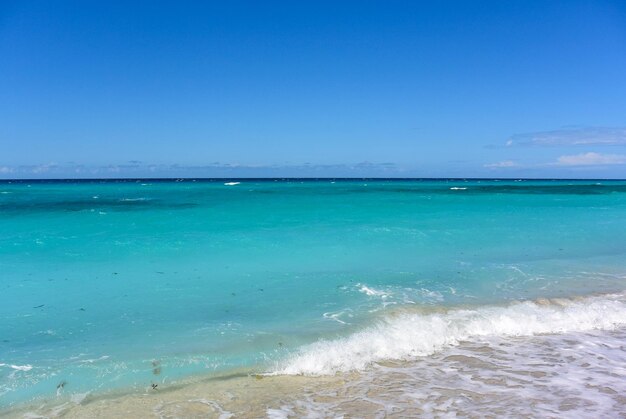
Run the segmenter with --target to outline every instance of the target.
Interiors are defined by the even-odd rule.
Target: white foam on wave
[[[304,347],[276,370],[273,374],[308,375],[332,374],[342,371],[362,370],[373,362],[388,360],[399,360],[430,355],[447,347],[457,345],[461,342],[484,336],[528,336],[543,334],[589,331],[594,329],[609,330],[626,324],[626,297],[620,294],[569,300],[561,299],[536,302],[519,302],[506,306],[485,306],[469,309],[456,309],[445,312],[425,314],[405,312],[387,316],[374,325],[344,338],[329,341],[323,340]]]
[[[226,186],[233,186],[238,185],[241,183],[239,182],[227,182],[223,184]]]
[[[17,365],[2,363],[0,363],[0,367],[8,367],[18,371],[29,371],[33,368],[32,365],[27,364],[25,365]]]
[[[483,337],[464,342],[427,357],[414,358],[411,362],[388,362],[376,364],[358,374],[340,374],[335,378],[319,380],[319,385],[291,399],[281,396],[280,407],[266,410],[268,417],[278,418],[305,417],[312,418],[336,416],[340,413],[357,413],[359,417],[388,417],[391,411],[394,417],[454,418],[459,417],[554,417],[575,419],[589,417],[626,417],[626,405],[623,400],[626,389],[626,350],[623,343],[626,338],[626,328],[621,327],[611,331],[600,330],[559,334],[546,334],[527,338],[511,337]]]
[[[378,296],[382,298],[386,298],[388,297],[388,293],[386,291],[378,290],[372,287],[369,287],[363,284],[357,284],[358,290],[363,293],[369,296]]]
[[[108,355],[104,355],[98,358],[88,359],[81,360],[78,362],[85,364],[92,364],[97,362],[106,360],[110,358]]]
[[[350,324],[350,323],[341,319],[342,316],[353,317],[353,316],[350,309],[345,309],[347,310],[342,310],[335,312],[329,312],[323,313],[323,317],[326,319],[330,320],[335,321],[341,324]]]
[[[448,189],[453,190],[467,190],[467,187],[451,187]]]

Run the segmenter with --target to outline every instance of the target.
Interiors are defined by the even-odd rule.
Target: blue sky
[[[249,176],[599,177],[626,177],[626,3],[622,1],[453,1],[170,2],[0,1],[0,177]]]

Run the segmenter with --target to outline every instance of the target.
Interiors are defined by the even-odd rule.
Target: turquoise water
[[[317,365],[308,352],[307,365],[296,364],[303,349],[319,341],[351,337],[392,313],[409,308],[434,310],[504,305],[520,300],[617,292],[626,288],[626,181],[382,180],[244,180],[163,181],[3,182],[0,187],[0,407],[36,399],[51,400],[58,394],[103,393],[113,389],[144,388],[153,383],[167,383],[193,375],[250,372],[327,373],[346,365],[338,348],[337,359]]]

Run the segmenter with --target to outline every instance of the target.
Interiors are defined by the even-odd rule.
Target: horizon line
[[[83,182],[106,181],[120,181],[124,182],[141,181],[181,182],[188,181],[222,181],[226,180],[245,181],[276,181],[280,180],[285,181],[295,180],[300,181],[321,181],[325,180],[340,181],[366,180],[415,181],[457,181],[490,180],[508,181],[512,180],[557,181],[626,181],[626,178],[561,178],[557,177],[553,178],[537,177],[109,177],[105,178],[14,178],[0,179],[0,183],[23,182]]]

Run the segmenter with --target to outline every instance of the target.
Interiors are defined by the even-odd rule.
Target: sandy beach
[[[156,389],[148,388],[142,392],[94,397],[90,395],[47,403],[46,407],[34,406],[7,414],[9,418],[61,417],[66,418],[126,417],[139,418],[234,418],[361,417],[365,418],[534,416],[567,418],[588,417],[607,417],[626,413],[626,349],[623,345],[626,328],[608,332],[593,332],[529,337],[481,339],[451,347],[431,356],[402,361],[376,363],[361,373],[347,373],[321,377],[249,375],[212,379],[198,379],[176,385],[161,382]]]

